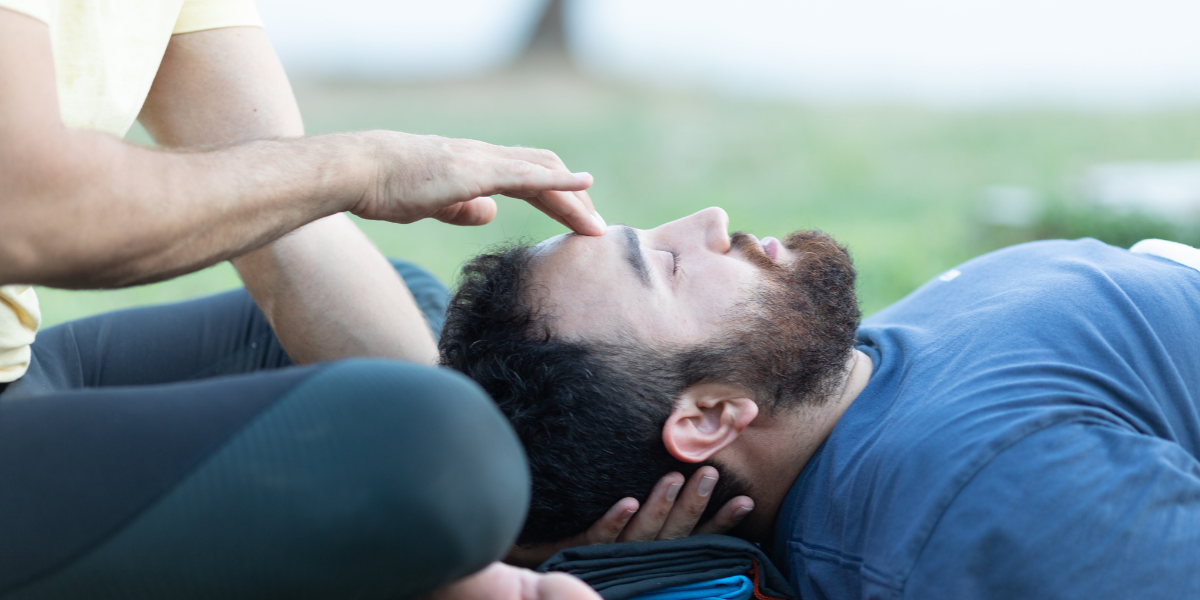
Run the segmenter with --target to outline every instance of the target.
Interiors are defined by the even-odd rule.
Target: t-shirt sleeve
[[[1200,598],[1200,463],[1178,444],[1109,425],[1063,423],[1030,436],[992,460],[958,495],[933,530],[905,583],[903,597],[915,599],[989,599]]]
[[[43,22],[49,23],[50,17],[49,5],[48,0],[0,0],[0,7],[6,8],[19,12],[37,19]]]
[[[227,27],[246,26],[263,27],[262,22],[253,0],[185,0],[172,34],[179,34]]]
[[[36,294],[32,287],[23,285],[0,285],[0,383],[10,382],[22,377],[30,365],[31,347],[41,322],[41,315]]]

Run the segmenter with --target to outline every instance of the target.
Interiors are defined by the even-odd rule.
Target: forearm
[[[247,288],[268,319],[290,357],[301,363],[357,356],[380,356],[430,363],[436,360],[436,346],[415,301],[391,265],[345,215],[335,215],[315,221],[232,261]],[[296,137],[304,134],[302,119],[286,77],[261,30],[253,28],[229,28],[175,36],[168,47],[161,68],[140,119],[159,143],[173,148],[235,143],[265,138]],[[367,142],[378,134],[355,134]],[[367,160],[355,159],[355,164],[369,164]]]
[[[233,261],[246,286],[273,326],[284,347],[296,362],[303,363],[357,356],[380,356],[431,364],[437,361],[437,349],[427,325],[410,292],[392,267],[360,230],[345,215],[335,215],[310,224],[264,247]]]
[[[64,130],[15,156],[5,156],[0,174],[5,183],[0,204],[0,283],[29,283],[73,288],[114,287],[165,279],[245,253],[311,221],[349,208],[361,197],[370,174],[362,166],[369,164],[356,133],[293,139],[259,141],[204,151],[177,152],[146,149],[93,132]]]

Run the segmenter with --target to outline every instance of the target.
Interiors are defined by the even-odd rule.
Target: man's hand
[[[496,205],[488,196],[498,194],[524,199],[547,215],[576,232],[587,235],[603,235],[605,226],[584,190],[592,185],[592,177],[586,173],[571,173],[552,151],[527,148],[497,146],[478,141],[384,131],[363,133],[374,149],[377,171],[361,201],[351,209],[356,215],[370,219],[407,223],[429,217],[457,225],[481,225],[490,222],[496,213]]]
[[[697,526],[705,510],[718,478],[716,469],[707,466],[699,468],[686,483],[681,474],[673,472],[660,479],[640,511],[638,501],[633,498],[625,498],[619,501],[599,520],[586,531],[555,543],[540,544],[530,547],[514,546],[504,561],[516,565],[534,567],[548,559],[561,549],[583,545],[674,539],[695,535],[724,533],[736,526],[754,507],[754,501],[746,496],[737,496],[726,503],[710,521]]]
[[[425,600],[600,600],[600,596],[583,582],[572,576],[561,573],[542,574],[496,562],[475,574],[436,591],[425,597]]]
[[[214,73],[174,68],[185,53],[172,51],[143,109],[142,121],[161,144],[187,150],[147,149],[101,133],[64,127],[59,112],[50,30],[45,23],[0,6],[0,144],[0,283],[39,284],[72,288],[117,287],[166,279],[253,251],[308,223],[349,210],[369,218],[408,222],[429,217],[464,225],[488,223],[497,209],[487,195],[502,194],[523,198],[580,234],[603,235],[603,227],[584,191],[593,182],[589,174],[571,174],[551,152],[522,148],[504,148],[476,142],[380,131],[304,137],[285,78],[262,32],[190,33],[192,41],[219,38],[243,42],[210,47],[201,58]],[[220,115],[220,133],[206,133],[207,116],[185,124],[194,109]],[[227,80],[230,73],[237,77],[236,85],[207,88],[196,84],[206,79]],[[213,110],[212,95],[221,98],[233,93],[227,110]],[[258,49],[254,56],[235,53],[251,45]],[[201,97],[176,92],[184,88],[201,90]],[[251,71],[269,74],[264,80],[250,75]]]

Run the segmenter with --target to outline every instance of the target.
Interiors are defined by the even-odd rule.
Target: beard
[[[855,271],[848,252],[825,233],[810,230],[792,233],[784,239],[783,246],[796,254],[793,264],[780,265],[768,258],[748,234],[733,234],[731,243],[763,271],[763,284],[741,308],[729,327],[712,343],[686,351],[678,357],[684,387],[700,383],[724,383],[737,385],[752,392],[762,409],[769,411],[817,406],[833,399],[842,389],[861,316],[855,291]],[[724,504],[738,495],[754,495],[752,482],[716,461],[707,461],[720,472],[718,481],[702,519],[711,519]]]
[[[703,383],[723,383],[737,385],[754,392],[759,404],[768,410],[817,405],[826,401],[840,389],[861,316],[855,291],[855,271],[848,252],[828,235],[816,230],[793,232],[783,240],[783,245],[795,254],[792,264],[780,265],[768,258],[748,234],[735,233],[730,244],[763,271],[763,283],[750,299],[742,304],[730,325],[712,342],[681,354],[680,372],[687,386]]]

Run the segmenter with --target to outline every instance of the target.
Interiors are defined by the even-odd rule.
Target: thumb
[[[550,573],[539,580],[537,600],[601,600],[600,595],[582,581],[573,576],[562,573]]]
[[[475,226],[487,224],[492,221],[497,212],[497,205],[491,197],[478,197],[470,200],[462,201],[440,209],[434,212],[431,217],[449,224],[463,226]]]

